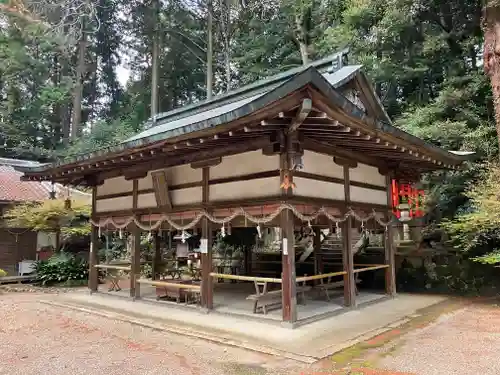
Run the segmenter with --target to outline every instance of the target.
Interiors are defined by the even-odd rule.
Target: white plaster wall
[[[215,179],[227,177],[231,177],[267,171],[278,170],[279,168],[279,155],[267,156],[262,154],[261,150],[223,157],[221,163],[210,168],[210,178]]]
[[[210,201],[225,201],[260,197],[273,196],[279,195],[281,191],[280,188],[280,178],[277,176],[267,178],[257,179],[246,181],[239,181],[217,184],[209,186],[209,197]]]
[[[304,167],[303,171],[309,173],[330,177],[343,178],[343,167],[334,163],[332,156],[321,154],[311,151],[305,150],[304,152],[303,159]]]
[[[298,177],[294,177],[293,180],[296,185],[294,192],[295,195],[306,197],[319,198],[337,200],[344,201],[345,198],[344,185],[342,184],[321,181]]]
[[[141,179],[138,179],[138,188],[139,190],[152,189],[153,187],[153,182],[151,174],[151,170],[150,172],[148,172],[147,176]]]
[[[173,206],[180,205],[187,205],[202,202],[202,187],[192,187],[194,188],[189,188],[177,190],[173,190],[169,192],[172,203]]]
[[[156,198],[154,193],[149,193],[145,194],[139,194],[138,196],[137,207],[140,208],[152,208],[157,207],[157,205]]]
[[[189,183],[198,182],[202,180],[202,169],[193,169],[188,163],[183,165],[177,166],[166,169],[166,174],[167,182],[169,186],[182,184]]]
[[[97,187],[97,196],[112,194],[123,193],[130,192],[132,195],[133,187],[133,180],[127,180],[122,176],[120,177],[106,179],[103,184]]]
[[[378,168],[363,164],[359,163],[357,167],[349,169],[349,175],[351,181],[361,182],[384,187],[386,186],[386,180],[385,176],[379,173]]]
[[[373,204],[387,205],[387,192],[383,191],[366,188],[359,187],[355,186],[350,186],[350,197],[352,202],[372,203]]]
[[[99,200],[96,201],[96,212],[120,211],[123,210],[132,209],[133,205],[133,199],[132,195],[129,196],[112,198]]]

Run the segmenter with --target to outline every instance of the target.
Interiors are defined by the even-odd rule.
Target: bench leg
[[[262,307],[264,314],[265,315],[267,315],[267,306],[265,303]]]
[[[330,296],[327,288],[325,288],[325,292],[327,300],[328,301],[330,301]]]
[[[256,299],[254,302],[253,313],[256,314],[257,312],[258,305],[258,301]]]

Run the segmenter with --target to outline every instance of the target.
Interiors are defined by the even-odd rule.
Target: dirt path
[[[440,317],[437,321],[426,327],[412,332],[395,341],[388,344],[384,349],[388,354],[377,364],[384,368],[395,369],[409,373],[427,375],[496,375],[500,374],[500,308],[496,306],[480,305],[469,305],[468,307]]]
[[[500,308],[494,305],[466,304],[446,304],[434,307],[424,315],[368,341],[357,345],[308,368],[295,362],[237,348],[214,344],[201,340],[158,331],[77,311],[47,305],[39,302],[40,296],[32,294],[10,293],[0,295],[0,375],[14,374],[89,375],[137,374],[216,375],[222,374],[239,375],[342,375],[346,374],[357,375],[499,375],[500,369]]]
[[[168,374],[184,375],[233,374],[243,375],[272,373],[281,374],[290,374],[290,366],[300,373],[296,363],[232,347],[227,347],[195,339],[153,330],[76,311],[51,306],[38,302],[39,296],[19,293],[10,293],[0,296],[0,374],[22,374],[81,375]]]
[[[500,374],[500,307],[493,303],[471,303],[471,301],[455,301],[433,306],[425,314],[370,340],[358,344],[335,355],[326,361],[322,361],[322,366],[328,370],[320,375],[335,373],[335,368],[342,367],[349,370],[351,375],[496,375]]]

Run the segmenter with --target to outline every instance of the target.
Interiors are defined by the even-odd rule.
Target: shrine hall
[[[395,127],[361,66],[347,64],[346,51],[331,56],[214,97],[159,114],[147,121],[141,132],[115,146],[48,164],[18,167],[28,181],[44,181],[88,187],[92,190],[91,241],[89,260],[89,288],[92,293],[110,294],[135,301],[146,300],[171,308],[202,309],[210,314],[222,313],[283,322],[292,325],[324,317],[395,296],[395,232],[406,223],[424,214],[418,182],[422,174],[440,169],[456,170],[467,160],[469,154],[443,150]],[[123,243],[123,250],[118,257],[110,251],[109,243]]]

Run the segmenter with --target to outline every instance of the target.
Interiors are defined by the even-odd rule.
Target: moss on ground
[[[377,360],[383,356],[392,355],[404,344],[401,342],[394,342],[413,330],[424,328],[436,320],[442,315],[455,311],[471,301],[457,298],[453,298],[417,311],[417,315],[407,322],[396,328],[389,329],[385,332],[366,341],[358,343],[331,356],[329,359],[335,368],[343,368],[350,365],[355,368],[370,370],[376,367]],[[378,353],[373,356],[374,350],[387,346],[387,350]],[[388,346],[386,345],[394,341],[393,345]]]

